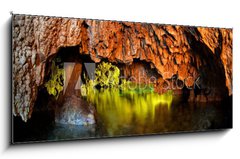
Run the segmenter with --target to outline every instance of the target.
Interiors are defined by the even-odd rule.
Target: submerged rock
[[[92,105],[80,97],[77,97],[76,95],[72,95],[70,96],[65,98],[63,105],[56,108],[55,117],[55,122],[58,123],[64,124],[81,125],[86,125],[95,124],[95,116],[94,118],[95,109]]]

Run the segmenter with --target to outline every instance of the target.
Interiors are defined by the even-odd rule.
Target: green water
[[[93,89],[88,94],[86,100],[96,106],[96,111],[97,121],[96,125],[81,126],[65,125],[55,125],[53,132],[51,135],[50,140],[69,139],[95,138],[108,137],[113,137],[137,135],[143,135],[181,132],[192,131],[201,131],[215,129],[227,128],[231,127],[231,104],[229,103],[216,102],[208,103],[183,103],[170,91],[164,94],[160,95],[148,89],[144,89],[145,91],[137,89],[132,90],[108,89],[97,90]]]
[[[171,91],[161,95],[155,93],[150,89],[135,89],[131,91],[118,89],[104,89],[100,90],[92,89],[88,94],[85,99],[92,103],[96,109],[97,123],[93,125],[82,126],[62,124],[57,124],[51,119],[47,119],[52,116],[49,113],[45,114],[33,114],[31,120],[27,123],[22,122],[21,118],[14,118],[14,128],[15,140],[16,142],[37,141],[51,141],[68,140],[94,138],[126,136],[135,135],[157,134],[187,131],[201,131],[215,129],[232,128],[232,111],[231,102],[219,102],[197,103],[183,103],[176,99],[176,96]]]
[[[99,91],[94,89],[87,97],[88,101],[96,106],[97,115],[99,124],[104,127],[105,134],[108,136],[125,135],[136,134],[140,134],[150,132],[148,133],[152,133],[155,131],[151,131],[155,124],[163,116],[158,113],[159,109],[166,114],[170,113],[170,108],[172,103],[173,97],[172,92],[170,91],[162,95],[152,92],[143,92],[138,90],[126,91],[122,91],[118,89],[103,89]],[[128,132],[129,127],[132,129]]]

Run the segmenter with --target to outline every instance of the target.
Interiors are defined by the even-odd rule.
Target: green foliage
[[[94,89],[95,86],[100,86],[101,88],[105,87],[110,88],[115,88],[119,87],[119,79],[120,71],[117,66],[112,65],[111,63],[103,62],[100,64],[99,64],[95,71],[95,78],[94,80],[90,80],[85,76],[87,75],[83,74],[84,80],[85,78],[86,83],[81,85],[81,95],[84,97],[88,96],[94,93],[95,90]]]
[[[87,88],[85,84],[82,84],[81,87],[81,94],[83,97],[87,96]]]
[[[57,99],[60,93],[63,89],[63,84],[64,80],[63,82],[64,71],[60,66],[56,65],[56,62],[59,62],[59,59],[56,59],[52,61],[51,70],[50,78],[49,79],[44,85],[46,87],[49,94],[54,96]]]
[[[103,62],[100,64],[99,64],[95,71],[95,80],[94,80],[96,84],[101,86],[102,87],[108,87],[112,88],[113,87],[117,87],[119,83],[119,79],[120,71],[117,66],[112,65],[111,63]]]
[[[93,92],[94,90],[95,85],[96,85],[94,80],[88,80],[87,78],[86,83],[87,84],[82,84],[81,87],[81,94],[84,98],[85,97]]]
[[[95,80],[88,80],[84,73],[84,78],[86,82],[86,84],[82,84],[81,89],[81,95],[84,96],[92,95],[88,93],[90,92],[93,93],[94,89],[93,88],[98,85],[99,86],[102,88],[104,87],[107,88],[118,88],[120,89],[122,93],[120,94],[126,94],[131,93],[142,94],[155,92],[153,86],[144,84],[133,83],[125,79],[121,79],[121,85],[119,79],[120,71],[117,66],[112,65],[111,63],[103,62],[100,64],[99,64],[95,71]]]
[[[142,84],[134,83],[127,81],[127,85],[126,85],[123,87],[121,87],[121,93],[119,93],[123,96],[130,94],[137,94],[141,95],[145,94],[154,93],[154,87],[150,85]]]
[[[150,93],[154,92],[154,90],[153,86],[147,85],[139,85],[135,88],[131,90],[137,93],[137,94],[141,94]]]
[[[121,83],[119,87],[121,90],[125,90],[129,89],[129,87],[131,84],[131,82],[126,80],[127,79],[121,79]]]

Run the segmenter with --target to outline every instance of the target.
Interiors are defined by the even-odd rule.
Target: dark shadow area
[[[30,141],[18,142],[8,146],[7,148],[9,149],[34,148],[39,148],[43,146],[51,147],[54,146],[54,147],[59,146],[85,146],[89,144],[92,145],[92,144],[96,145],[103,144],[113,144],[121,142],[125,143],[134,142],[139,142],[154,141],[158,140],[159,142],[163,141],[167,141],[168,142],[172,140],[172,141],[181,140],[181,141],[186,140],[192,140],[196,138],[197,139],[201,138],[202,139],[215,140],[219,140],[227,134],[227,133],[232,130],[223,128],[224,129],[213,129],[205,131],[187,131],[175,132],[171,132],[156,134],[132,135],[134,136],[129,135],[112,137],[95,137],[93,138],[91,137],[83,139],[65,140],[50,140],[34,141]]]
[[[64,63],[93,63],[89,55],[79,54],[79,46],[74,47],[60,48],[58,52],[50,57],[46,60],[45,71],[44,81],[42,85],[38,87],[38,92],[36,101],[34,106],[32,115],[30,119],[26,123],[22,121],[21,117],[13,117],[13,143],[20,142],[33,141],[46,140],[51,140],[51,133],[49,136],[49,132],[54,132],[54,127],[56,126],[55,121],[56,109],[63,106],[64,99],[63,92],[60,93],[58,100],[56,100],[54,96],[49,94],[46,88],[45,84],[50,78],[52,71],[52,62],[54,61],[55,64],[63,70]],[[83,65],[81,74],[80,74],[83,80],[83,74],[87,75],[85,66]],[[59,129],[67,129],[67,126],[60,126]],[[75,129],[75,132],[79,131],[79,129]],[[77,95],[80,92],[76,92]],[[71,73],[74,74],[75,72]]]
[[[34,111],[31,118],[26,122],[25,122],[20,118],[22,117],[14,117],[13,120],[14,125],[13,134],[13,143],[30,141],[35,142],[33,141],[46,140],[48,137],[48,132],[52,130],[50,129],[53,129],[54,121],[54,112],[52,111],[47,111],[43,112],[43,111],[36,112]]]
[[[198,68],[199,76],[198,84],[194,86],[194,94],[196,98],[199,94],[204,96],[208,99],[209,98],[214,98],[214,96],[216,96],[222,99],[228,98],[228,89],[225,82],[226,80],[224,67],[222,61],[220,57],[220,45],[213,53],[209,48],[209,47],[198,39],[191,33],[193,32],[201,37],[200,36],[200,34],[196,28],[187,27],[185,31],[185,33],[190,44],[192,49],[192,54],[194,54],[195,59],[192,59],[192,65],[196,68]],[[201,63],[201,65],[197,64],[200,62],[197,62],[197,58],[199,58]],[[219,41],[222,41],[221,36],[219,36]]]

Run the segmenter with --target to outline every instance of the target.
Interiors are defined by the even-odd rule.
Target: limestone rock
[[[65,101],[64,101],[62,106],[58,107],[55,113],[55,122],[58,123],[64,124],[81,125],[90,125],[95,123],[95,116],[94,118],[95,109],[93,106],[89,105],[89,103],[81,98],[74,95],[67,97],[66,99],[65,97]]]
[[[202,87],[210,87],[215,89],[212,93],[213,97],[220,91],[232,95],[232,29],[209,28],[182,26],[177,26],[154,24],[124,22],[110,21],[104,21],[81,19],[40,16],[20,15],[13,15],[12,20],[13,41],[12,45],[13,53],[12,57],[13,61],[13,114],[21,116],[24,121],[30,118],[37,95],[38,88],[42,85],[44,81],[46,60],[52,55],[56,54],[61,47],[79,46],[79,54],[89,55],[93,61],[99,62],[103,59],[116,63],[130,65],[136,60],[149,63],[154,70],[158,73],[158,77],[165,80],[171,79],[175,75],[179,77],[181,81],[187,81],[185,85],[193,86],[195,80],[200,76],[204,79],[202,83]],[[30,80],[25,79],[27,73]]]

